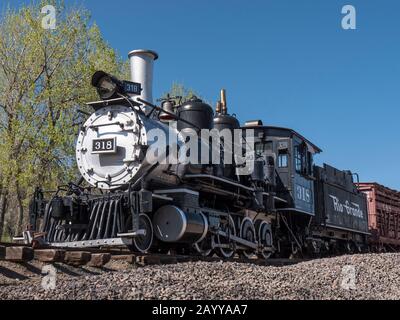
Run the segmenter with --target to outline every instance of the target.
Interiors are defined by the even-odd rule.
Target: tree
[[[162,95],[162,99],[163,99],[167,98],[168,94],[170,97],[181,97],[181,99],[174,99],[178,104],[179,102],[183,103],[185,102],[194,96],[199,97],[197,98],[203,99],[196,91],[190,88],[185,87],[183,84],[177,82],[173,82],[170,90]]]
[[[14,233],[21,233],[25,219],[25,210],[34,189],[38,184],[50,189],[54,188],[57,184],[69,181],[77,175],[74,156],[74,142],[77,128],[72,125],[77,115],[77,109],[82,107],[85,102],[97,99],[95,91],[90,85],[90,77],[95,71],[100,69],[122,77],[127,74],[128,66],[103,39],[97,25],[89,25],[89,14],[85,9],[66,8],[61,0],[47,1],[38,1],[17,10],[8,9],[2,14],[0,22],[0,198],[0,240],[3,233],[5,220],[15,225]],[[51,3],[57,10],[56,30],[42,28],[42,19],[41,8]]]

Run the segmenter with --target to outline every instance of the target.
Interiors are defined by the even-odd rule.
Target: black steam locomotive
[[[328,165],[321,167],[313,165],[313,157],[322,150],[294,130],[263,125],[262,121],[247,121],[242,127],[236,117],[229,114],[224,89],[215,111],[206,103],[195,97],[183,103],[173,97],[163,99],[160,108],[152,103],[152,62],[158,58],[156,52],[145,50],[130,51],[132,81],[121,81],[103,72],[96,72],[91,82],[97,89],[102,100],[87,104],[94,110],[81,128],[77,138],[76,153],[77,165],[82,177],[79,182],[62,187],[49,199],[44,199],[44,192],[38,187],[30,208],[31,229],[36,232],[36,240],[55,247],[90,247],[126,245],[136,251],[145,252],[210,255],[215,254],[228,259],[236,254],[248,258],[259,256],[267,260],[271,255],[280,256],[315,255],[345,252],[361,252],[365,250],[368,233],[368,216],[365,196],[356,189],[351,172],[338,170]],[[211,154],[211,141],[199,135],[203,129],[240,133],[239,142],[217,137],[218,164],[211,161],[199,163],[151,161],[152,146],[161,141],[153,136],[154,131],[164,133],[168,147],[157,155],[163,159],[172,154],[171,149],[184,150],[186,139],[181,137],[189,132],[198,136],[198,148]],[[222,147],[232,150],[236,148],[246,161],[244,165],[234,154],[228,162]],[[249,159],[242,154],[251,145]],[[244,168],[247,163],[251,164],[249,172]]]

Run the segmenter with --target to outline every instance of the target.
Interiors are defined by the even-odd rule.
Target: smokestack
[[[131,75],[131,81],[135,82],[140,83],[142,87],[142,91],[139,97],[144,100],[153,103],[152,91],[153,85],[153,62],[158,59],[158,55],[156,52],[149,50],[144,50],[140,49],[129,52],[128,56],[130,61]],[[144,112],[150,107],[143,106]]]

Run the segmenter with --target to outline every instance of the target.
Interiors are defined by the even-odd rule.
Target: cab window
[[[303,157],[302,150],[301,146],[295,146],[294,155],[295,164],[295,168],[296,172],[301,174],[302,173],[303,161]]]
[[[313,172],[312,173],[313,161],[311,152],[308,152],[307,150],[307,174],[311,176]]]
[[[279,150],[278,157],[278,167],[280,168],[284,168],[288,167],[288,155],[287,150]]]
[[[266,151],[271,151],[272,149],[272,141],[264,141],[260,142],[256,142],[255,145],[255,152],[260,155],[264,153]]]
[[[307,150],[307,146],[305,144],[301,144],[296,146],[295,145],[294,153],[295,169],[297,173],[310,176],[312,175],[312,153]]]

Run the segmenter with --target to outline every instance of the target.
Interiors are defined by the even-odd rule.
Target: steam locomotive
[[[341,171],[325,164],[322,168],[313,164],[313,157],[322,150],[297,132],[291,129],[263,125],[262,120],[248,121],[241,126],[239,120],[228,112],[225,89],[221,91],[221,97],[214,112],[210,105],[195,96],[183,102],[175,97],[165,97],[159,106],[153,104],[152,93],[153,63],[159,56],[151,50],[135,50],[129,53],[131,68],[131,81],[122,81],[104,72],[95,72],[91,84],[97,88],[101,100],[87,103],[93,110],[81,127],[76,144],[76,162],[82,177],[79,182],[62,186],[47,200],[43,189],[37,188],[30,207],[31,238],[52,247],[76,247],[127,246],[135,251],[148,252],[209,255],[216,254],[224,258],[230,258],[236,254],[249,259],[256,256],[268,259],[273,255],[283,257],[305,255],[317,255],[347,252],[361,252],[367,249],[368,227],[367,205],[365,195],[357,190],[351,171]],[[183,161],[169,162],[164,160],[175,150],[186,152],[187,132],[198,136],[196,144],[207,156],[216,150],[219,162],[210,161],[212,157],[200,163]],[[204,138],[199,132],[214,129],[218,132],[239,133],[235,142],[218,136],[216,145],[211,143],[210,137]],[[166,146],[156,157],[152,148],[156,143]],[[223,151],[236,149],[241,155],[232,154],[230,160]],[[154,136],[154,132],[164,133],[166,140],[162,141]],[[251,170],[246,171],[240,158],[250,165]],[[248,158],[243,150],[250,150]]]

